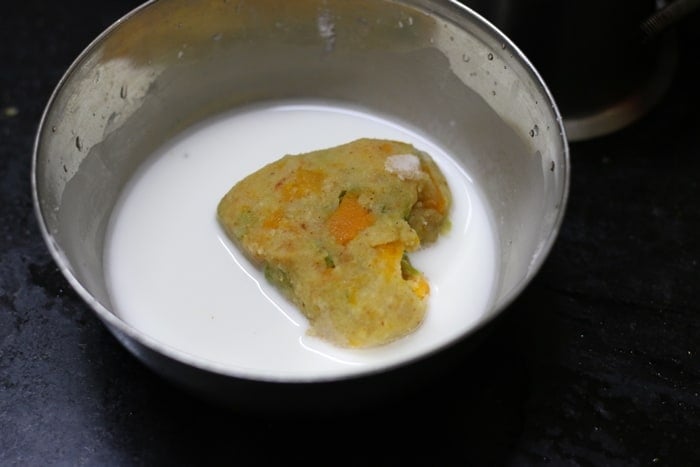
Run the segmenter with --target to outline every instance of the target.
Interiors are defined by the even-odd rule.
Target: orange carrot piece
[[[418,298],[422,299],[429,295],[430,291],[430,286],[426,279],[422,276],[416,276],[410,280],[411,288],[414,293]]]
[[[347,195],[342,198],[338,207],[327,220],[327,226],[331,234],[338,244],[345,245],[353,239],[362,231],[373,224],[375,220],[374,215],[360,204],[356,196]]]
[[[324,174],[320,171],[307,169],[300,167],[295,171],[290,179],[283,182],[280,186],[283,200],[288,201],[302,198],[311,194],[319,192],[323,186]]]
[[[404,252],[403,245],[399,240],[387,243],[378,245],[374,247],[378,254],[379,264],[383,266],[383,273],[388,277],[389,277],[401,274],[401,262]]]
[[[398,241],[392,242],[375,246],[378,253],[378,258],[383,264],[383,273],[387,276],[401,275],[403,279],[407,281],[413,293],[421,300],[430,294],[430,286],[426,279],[408,263],[409,272],[408,270],[404,276],[404,246]]]
[[[284,212],[280,209],[276,209],[263,221],[262,226],[267,229],[273,229],[279,227],[284,217]]]

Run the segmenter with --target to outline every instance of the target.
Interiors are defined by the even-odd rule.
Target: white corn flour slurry
[[[106,271],[114,312],[130,325],[175,350],[252,378],[278,378],[299,380],[356,374],[390,366],[445,344],[474,326],[490,306],[496,274],[496,239],[487,204],[476,185],[454,159],[427,138],[399,124],[360,111],[329,105],[298,103],[252,108],[216,118],[188,131],[151,156],[126,187],[112,215],[105,250]],[[407,142],[431,155],[447,178],[454,198],[450,219],[453,227],[434,244],[410,255],[413,265],[427,276],[431,289],[426,319],[415,333],[382,347],[360,350],[341,349],[306,334],[307,320],[241,255],[216,221],[216,206],[223,195],[240,179],[287,154],[297,154],[339,145],[362,137],[392,139]]]

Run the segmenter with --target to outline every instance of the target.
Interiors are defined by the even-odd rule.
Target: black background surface
[[[679,62],[671,88],[656,108],[639,122],[610,136],[571,145],[572,171],[569,205],[559,239],[540,273],[481,345],[417,393],[397,394],[398,402],[350,414],[291,418],[228,412],[188,395],[157,377],[123,349],[73,291],[55,267],[39,233],[31,203],[30,170],[32,146],[39,119],[54,87],[71,62],[105,27],[137,5],[138,1],[52,2],[29,0],[5,3],[0,24],[0,465],[168,465],[214,463],[287,463],[294,460],[347,464],[370,463],[376,456],[389,463],[419,462],[443,465],[700,465],[700,325],[698,297],[700,250],[700,18],[696,14],[679,26]]]

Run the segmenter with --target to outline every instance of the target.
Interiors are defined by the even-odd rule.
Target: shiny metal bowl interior
[[[508,306],[538,271],[554,241],[565,210],[569,173],[568,150],[559,112],[544,83],[515,45],[482,18],[455,1],[419,0],[199,0],[162,0],[146,3],[119,21],[97,38],[71,66],[51,97],[37,135],[32,176],[37,215],[49,249],[69,282],[127,348],[159,373],[210,395],[228,391],[225,381],[237,378],[236,372],[169,351],[113,315],[103,269],[103,244],[109,216],[122,187],[142,161],[163,143],[196,122],[232,108],[269,100],[309,98],[342,102],[392,116],[423,131],[461,161],[468,172],[478,180],[491,206],[499,235],[500,274],[494,307],[483,320],[484,325]]]

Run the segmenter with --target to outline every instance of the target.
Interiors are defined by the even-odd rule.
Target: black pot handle
[[[646,42],[653,39],[671,26],[687,16],[700,6],[700,0],[674,0],[654,13],[641,24],[641,29],[643,36],[643,41]]]

